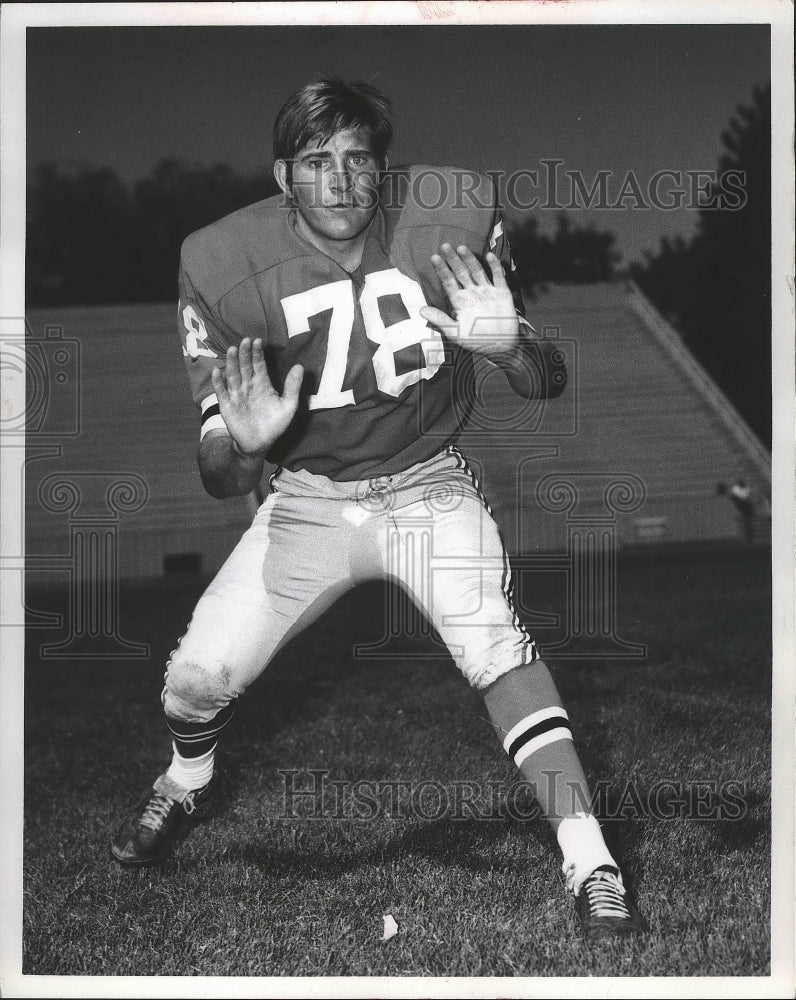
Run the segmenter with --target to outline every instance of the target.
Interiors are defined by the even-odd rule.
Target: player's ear
[[[274,164],[273,171],[275,179],[280,188],[287,198],[291,198],[292,194],[288,178],[288,167],[286,161],[282,159],[277,159]]]

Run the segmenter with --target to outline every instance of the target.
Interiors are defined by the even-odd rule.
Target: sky
[[[615,202],[628,171],[633,170],[645,199],[656,171],[682,171],[682,184],[668,179],[661,190],[687,186],[686,171],[715,170],[722,146],[720,136],[738,104],[750,102],[754,88],[769,80],[769,28],[768,24],[638,25],[511,25],[131,27],[40,27],[27,30],[27,93],[28,167],[49,160],[71,170],[81,164],[112,167],[125,181],[135,182],[166,156],[208,166],[221,161],[248,173],[271,167],[271,127],[279,107],[297,87],[323,73],[367,80],[389,95],[394,105],[396,135],[391,157],[393,163],[419,162],[507,172],[536,169],[539,181],[521,180],[516,191],[526,204],[535,195],[550,200],[543,161],[561,160],[560,171],[578,171],[590,187],[600,169],[609,171],[608,201]],[[634,207],[573,212],[572,221],[612,230],[626,262],[654,249],[662,235],[690,234],[698,217],[695,209],[638,208]],[[557,207],[534,211],[543,230],[553,228]],[[558,204],[569,200],[566,185]]]

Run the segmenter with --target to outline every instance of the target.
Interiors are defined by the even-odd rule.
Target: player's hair
[[[273,147],[274,159],[286,160],[289,166],[299,151],[312,141],[323,144],[339,131],[351,128],[359,128],[369,132],[375,153],[383,162],[392,137],[392,128],[389,99],[373,87],[362,81],[346,81],[339,78],[326,77],[305,85],[293,94],[280,110],[275,121],[273,135]]]

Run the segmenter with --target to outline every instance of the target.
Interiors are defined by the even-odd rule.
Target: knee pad
[[[538,659],[538,653],[534,643],[523,629],[501,627],[484,628],[482,636],[476,639],[477,628],[473,630],[473,642],[468,650],[466,637],[462,656],[457,657],[458,664],[469,684],[481,692],[500,678],[518,668],[532,663]]]
[[[199,723],[209,721],[221,710],[225,708],[238,693],[232,689],[231,669],[223,664],[200,663],[187,657],[177,649],[168,663],[161,700],[165,711],[169,717],[187,722]]]

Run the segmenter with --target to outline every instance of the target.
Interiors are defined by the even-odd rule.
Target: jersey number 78
[[[368,273],[359,300],[366,335],[377,347],[372,359],[377,386],[384,393],[397,396],[408,387],[435,375],[442,364],[444,351],[441,335],[420,316],[420,309],[427,305],[420,283],[395,268]],[[316,393],[308,397],[309,409],[327,409],[356,404],[352,389],[343,390],[350,341],[355,319],[354,285],[349,278],[316,287],[281,299],[289,338],[310,332],[310,317],[331,309],[326,357]],[[425,365],[401,374],[396,373],[395,352],[420,343]],[[378,299],[399,294],[409,317],[386,326],[382,319]]]

